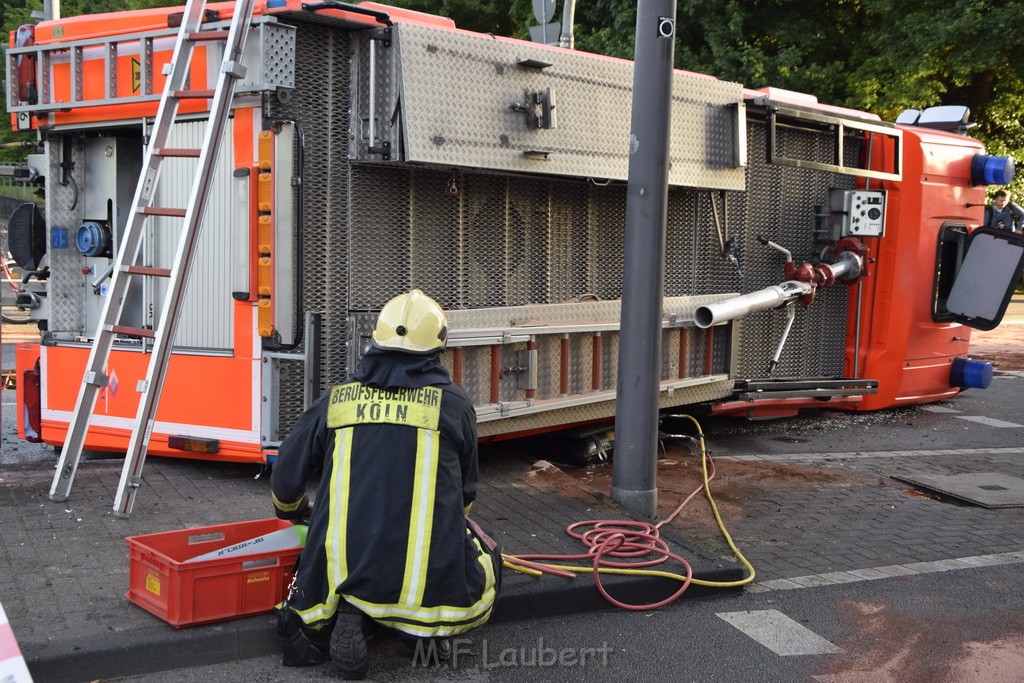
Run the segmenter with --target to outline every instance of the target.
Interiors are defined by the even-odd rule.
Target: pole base
[[[639,491],[622,489],[612,485],[611,490],[611,498],[631,513],[648,518],[654,518],[657,508],[657,488]]]

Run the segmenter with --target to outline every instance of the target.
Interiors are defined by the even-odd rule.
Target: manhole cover
[[[942,475],[910,474],[893,478],[910,484],[918,488],[948,496],[987,508],[1024,507],[1024,479],[997,473],[971,473],[955,475]]]

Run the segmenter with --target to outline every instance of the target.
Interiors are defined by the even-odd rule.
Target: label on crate
[[[295,525],[250,539],[191,558],[184,562],[189,563],[242,556],[290,549],[303,546],[305,542],[307,527],[303,525]]]
[[[161,594],[161,583],[159,575],[151,572],[147,574],[145,582],[147,591],[148,591],[158,596]]]

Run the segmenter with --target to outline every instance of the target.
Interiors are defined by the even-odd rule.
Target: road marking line
[[[1024,563],[1024,551],[1011,552],[956,558],[927,562],[917,562],[900,565],[893,565],[777,579],[759,582],[746,586],[745,591],[753,593],[780,590],[793,590],[828,585],[832,585],[892,578],[899,576],[969,569],[981,567]]]
[[[957,415],[956,418],[968,421],[975,422],[988,426],[999,428],[1017,428],[1024,427],[1024,425],[1017,424],[983,416],[971,416]]]
[[[934,413],[950,414],[961,413],[962,411],[944,406],[932,405],[928,405],[926,406],[921,406],[922,410]]]
[[[840,648],[777,610],[765,610],[717,613],[717,616],[759,643],[781,656],[796,656],[829,654],[841,652]]]
[[[846,452],[816,453],[799,453],[744,455],[722,455],[714,458],[719,461],[728,460],[751,461],[790,461],[797,462],[830,461],[890,457],[901,458],[906,457],[935,456],[992,455],[1009,455],[1024,454],[1024,447],[1004,447],[1006,448],[948,449],[918,450],[906,451],[868,451]]]

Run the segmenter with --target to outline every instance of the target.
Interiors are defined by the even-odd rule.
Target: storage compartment
[[[275,549],[268,544],[261,550],[202,560],[192,560],[208,553],[229,549],[245,542],[293,526],[288,521],[269,519],[208,526],[136,536],[126,538],[130,563],[128,600],[178,628],[267,612],[284,598],[301,545]]]

